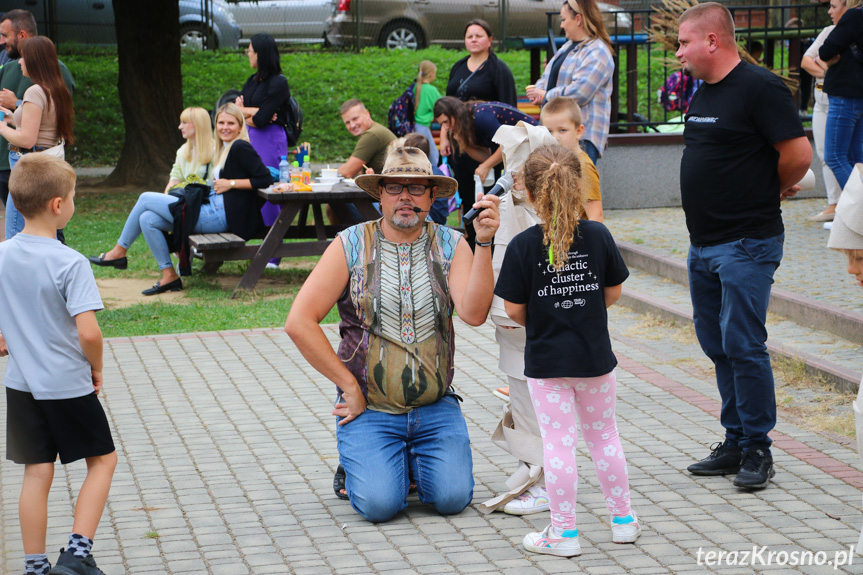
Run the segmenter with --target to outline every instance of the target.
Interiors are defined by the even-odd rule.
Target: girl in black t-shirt
[[[584,434],[609,511],[613,542],[633,543],[642,532],[635,512],[631,509],[626,462],[618,434],[615,413],[616,392],[615,361],[608,334],[606,309],[620,297],[622,283],[629,274],[608,230],[600,223],[578,219],[579,207],[585,200],[579,159],[572,151],[560,146],[547,146],[531,153],[522,174],[529,197],[543,223],[518,234],[508,246],[494,293],[505,300],[506,312],[512,320],[526,327],[525,372],[530,393],[544,441],[544,469],[552,522],[544,531],[527,534],[522,543],[528,551],[568,557],[581,554],[576,525],[577,467],[575,455],[579,426]]]

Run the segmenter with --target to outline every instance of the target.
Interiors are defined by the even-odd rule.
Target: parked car
[[[116,44],[116,38],[113,8],[111,0],[14,0],[0,0],[0,13],[17,8],[29,10],[34,16],[40,33],[50,37],[55,43]],[[179,0],[181,35],[181,46],[193,49],[210,48],[237,48],[242,32],[224,0]],[[54,5],[53,28],[48,23],[48,3]],[[211,13],[211,19],[208,26],[207,10]]]
[[[436,44],[451,47],[463,47],[465,24],[474,18],[481,18],[487,21],[495,32],[500,34],[500,0],[361,0],[362,20],[360,28],[363,46],[375,45],[392,49],[402,48],[414,50]],[[507,0],[508,13],[506,38],[541,38],[546,36],[548,28],[546,12],[559,12],[563,2],[559,0]],[[328,41],[335,45],[353,45],[356,41],[357,30],[356,17],[356,1],[340,0],[327,22],[326,32]],[[603,3],[598,4],[606,15],[605,21],[610,33],[614,35],[614,29],[631,31],[631,20],[628,14],[619,11],[618,7]],[[556,31],[558,20],[554,19],[553,27]]]
[[[324,32],[326,19],[334,12],[335,0],[260,0],[256,2],[248,0],[230,4],[229,8],[243,31],[243,40],[247,42],[257,33],[268,33],[279,42],[300,43],[319,43],[325,41]]]

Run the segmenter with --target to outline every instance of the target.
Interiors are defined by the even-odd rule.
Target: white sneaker
[[[641,533],[641,530],[637,515],[633,510],[630,514],[624,517],[611,517],[610,521],[612,533],[612,541],[615,543],[634,543]]]
[[[555,533],[551,523],[541,532],[530,533],[523,538],[523,547],[530,552],[553,555],[563,557],[573,557],[581,555],[581,549],[578,537],[578,529],[565,530],[559,535]]]
[[[541,512],[549,511],[549,500],[546,490],[538,486],[534,485],[515,499],[508,502],[503,509],[504,513],[515,515],[526,515]]]
[[[268,262],[266,265],[266,269],[279,269],[279,265],[274,263],[275,262]]]

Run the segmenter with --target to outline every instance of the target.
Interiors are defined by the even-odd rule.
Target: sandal
[[[350,499],[346,493],[341,491],[345,489],[346,474],[344,469],[340,463],[339,465],[333,479],[333,487],[335,495],[340,499],[345,500]]]

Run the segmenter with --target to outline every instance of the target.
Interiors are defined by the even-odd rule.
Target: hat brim
[[[392,175],[370,174],[368,175],[361,175],[355,178],[355,184],[376,200],[380,200],[379,186],[383,180],[408,179],[424,179],[429,180],[431,186],[437,186],[435,194],[436,199],[452,197],[456,193],[458,186],[457,181],[453,178],[445,176],[431,175]]]
[[[834,219],[827,245],[828,248],[842,250],[863,250],[863,235],[857,233],[848,227],[843,221],[840,214],[838,212]]]

